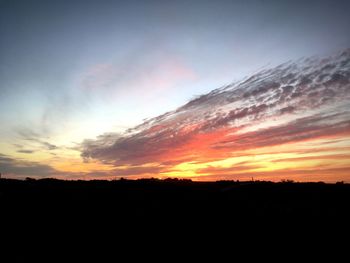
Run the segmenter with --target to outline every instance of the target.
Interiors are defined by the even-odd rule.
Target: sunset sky
[[[182,177],[198,180],[265,180],[279,181],[286,178],[301,181],[350,182],[350,1],[262,1],[114,1],[110,0],[88,1],[38,1],[0,0],[0,171],[3,177],[14,178],[111,179],[115,178]]]

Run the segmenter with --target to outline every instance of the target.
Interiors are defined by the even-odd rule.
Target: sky
[[[67,179],[98,179],[154,177],[184,177],[196,180],[246,180],[252,178],[277,181],[284,179],[304,181],[350,181],[350,141],[346,102],[349,95],[349,67],[346,63],[348,54],[338,55],[350,46],[350,1],[344,1],[161,1],[36,1],[0,0],[0,171],[4,177],[19,178],[31,177],[40,178],[53,177]],[[329,65],[320,59],[311,62],[303,61],[307,57],[327,57],[333,62]],[[230,91],[209,92],[232,83]],[[289,73],[295,75],[294,82],[287,83],[285,79]],[[276,66],[287,62],[284,73]],[[305,82],[306,72],[314,78]],[[187,104],[196,97],[195,107]],[[198,96],[209,93],[207,101]],[[271,141],[271,136],[285,139]],[[289,98],[282,97],[290,90]],[[291,132],[283,134],[283,127]],[[310,102],[312,98],[323,103]],[[288,68],[293,63],[297,66]]]

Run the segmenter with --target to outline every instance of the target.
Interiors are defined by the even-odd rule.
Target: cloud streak
[[[146,121],[140,125],[128,130],[125,134],[105,134],[94,140],[86,140],[81,144],[82,157],[86,159],[94,158],[117,167],[122,166],[140,166],[153,164],[157,167],[162,166],[161,170],[154,169],[156,174],[172,171],[176,166],[185,163],[207,163],[230,158],[240,152],[289,144],[292,145],[325,139],[332,140],[348,140],[350,136],[350,112],[347,105],[350,98],[350,49],[325,59],[314,58],[285,63],[275,68],[263,70],[254,75],[239,82],[214,90],[191,101],[176,110]],[[198,168],[197,173],[201,174],[205,171],[209,173],[229,173],[230,169],[224,168],[214,168],[209,165],[205,168]],[[233,167],[230,171],[236,171],[243,167]],[[256,164],[251,164],[253,168],[257,168]],[[318,147],[314,147],[316,153]]]

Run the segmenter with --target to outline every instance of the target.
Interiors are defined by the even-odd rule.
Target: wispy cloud
[[[83,92],[91,97],[100,97],[105,99],[109,98],[114,100],[126,95],[135,94],[135,99],[137,99],[137,93],[147,97],[156,94],[169,91],[169,89],[173,89],[186,81],[191,81],[197,78],[196,74],[192,68],[184,61],[179,56],[158,50],[157,52],[153,51],[151,53],[128,56],[126,58],[114,63],[96,65],[86,71],[81,77],[81,83],[80,87]]]
[[[28,150],[22,149],[23,150],[19,150],[16,152],[21,153],[30,154],[36,152],[32,150]]]
[[[23,140],[28,143],[29,142],[33,143],[32,147],[34,147],[38,149],[39,150],[50,150],[48,151],[59,149],[59,147],[45,140],[45,136],[42,134],[37,133],[30,129],[21,127],[23,128],[17,128],[17,133],[20,137]],[[16,147],[22,148],[26,145],[16,144]],[[34,152],[34,149],[30,151]],[[23,152],[23,149],[20,151]]]

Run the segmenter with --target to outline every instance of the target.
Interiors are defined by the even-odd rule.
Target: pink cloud
[[[158,163],[166,170],[170,170],[174,166],[183,162],[201,163],[229,158],[246,150],[310,141],[322,138],[330,140],[337,140],[350,137],[350,113],[348,108],[344,106],[350,97],[350,63],[344,63],[350,55],[346,53],[345,55],[333,57],[332,62],[334,66],[328,67],[318,60],[309,61],[306,65],[291,63],[260,72],[240,83],[227,86],[213,91],[195,99],[175,110],[149,120],[130,130],[116,139],[113,144],[105,145],[105,140],[96,140],[91,147],[91,141],[85,141],[82,145],[82,157],[87,158],[95,158],[116,166],[123,165],[140,166],[151,163]],[[173,80],[191,76],[190,72],[175,63],[171,62],[165,71],[172,74],[149,79],[156,83],[155,78],[166,88],[167,79]],[[228,173],[230,170],[215,170],[211,172]],[[272,122],[281,118],[285,118],[283,122]],[[263,126],[268,121],[275,124]],[[261,125],[260,129],[253,125]]]

